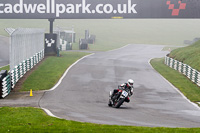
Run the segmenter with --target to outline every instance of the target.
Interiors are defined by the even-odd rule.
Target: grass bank
[[[164,64],[164,58],[157,58],[159,59],[155,59],[151,60],[151,64],[154,68],[156,70],[164,77],[170,82],[184,94],[190,101],[195,102],[199,102],[200,100],[200,87],[199,87],[182,74],[175,70],[171,68]]]
[[[0,71],[2,70],[6,70],[9,71],[10,70],[9,65],[7,66],[2,67],[1,66]]]
[[[46,90],[52,88],[58,81],[69,66],[82,57],[86,55],[88,55],[88,53],[80,52],[61,52],[62,57],[58,57],[52,56],[47,58],[38,68],[38,69],[33,72],[26,80],[22,86],[22,90],[20,91],[28,91],[31,89],[35,91],[38,90]]]
[[[101,125],[97,124],[85,123],[78,122],[61,119],[54,118],[46,115],[43,110],[37,108],[27,107],[16,108],[8,107],[2,107],[4,108],[0,108],[0,132],[5,132],[3,133],[10,132],[8,133],[15,132],[21,132],[19,133],[28,132],[38,132],[36,133],[45,132],[57,132],[55,133],[63,132],[67,132],[72,133],[76,132],[87,133],[110,133],[114,132],[118,133],[122,133],[126,132],[131,133],[170,133],[174,132],[179,133],[196,133],[200,132],[200,128],[162,128],[156,127],[158,128],[144,127],[125,126],[109,125]]]
[[[189,65],[195,69],[199,71],[200,71],[200,59],[199,61],[200,57],[200,41],[197,42],[192,45],[185,47],[176,49],[171,52],[169,56],[184,63]]]

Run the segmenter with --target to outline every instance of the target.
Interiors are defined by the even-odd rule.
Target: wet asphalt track
[[[147,126],[178,127],[200,127],[200,110],[185,99],[150,66],[148,62],[151,58],[158,57],[163,57],[167,52],[161,51],[164,46],[152,45],[129,45],[125,47],[117,50],[107,52],[97,53],[82,60],[72,68],[55,91],[46,92],[40,102],[40,106],[43,108],[49,109],[53,114],[64,119],[104,124],[130,125],[139,126]],[[109,91],[117,87],[118,84],[125,82],[130,78],[135,79],[135,87],[134,94],[131,98],[131,103],[125,103],[120,109],[111,108],[107,106]]]
[[[0,36],[0,67],[4,66],[9,64],[9,38],[8,37]]]

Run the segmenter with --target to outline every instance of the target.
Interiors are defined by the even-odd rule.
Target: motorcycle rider
[[[114,102],[118,95],[114,95],[116,94],[120,91],[118,90],[123,90],[128,89],[129,90],[128,94],[129,92],[129,97],[133,94],[133,90],[134,86],[133,88],[134,81],[131,79],[129,79],[127,83],[122,84],[118,86],[118,89],[114,89],[111,96],[109,97],[111,97],[111,101]],[[128,98],[124,100],[127,102],[130,102],[130,99]]]

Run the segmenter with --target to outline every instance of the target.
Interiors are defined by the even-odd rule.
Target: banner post
[[[53,23],[55,19],[48,19],[50,23],[50,34],[53,34]]]

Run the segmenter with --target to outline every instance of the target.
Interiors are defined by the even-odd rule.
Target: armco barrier
[[[37,53],[30,58],[24,61],[17,66],[15,66],[15,68],[9,72],[8,73],[5,77],[5,75],[0,75],[0,98],[4,98],[9,95],[10,91],[14,88],[16,84],[19,80],[21,78],[30,70],[38,63],[44,58],[44,50],[40,51],[42,52]]]
[[[165,58],[165,64],[174,69],[178,71],[183,74],[193,82],[199,86],[200,86],[200,72],[194,69],[188,65],[178,61],[174,59],[167,56]]]

